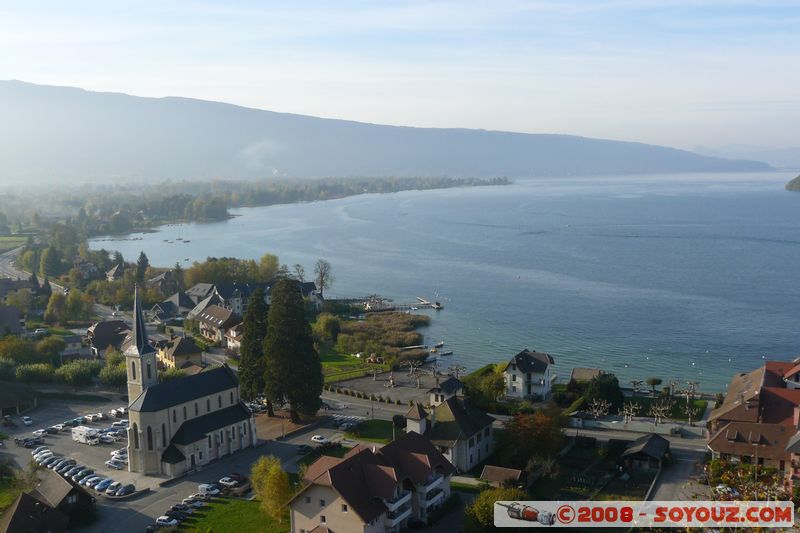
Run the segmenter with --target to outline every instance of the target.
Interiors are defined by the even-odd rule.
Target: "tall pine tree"
[[[252,400],[264,391],[264,374],[266,369],[265,365],[263,348],[267,330],[268,310],[263,289],[259,288],[251,296],[243,321],[243,335],[240,349],[239,376],[241,396],[246,400]],[[269,408],[271,417],[273,415],[270,402]]]
[[[319,355],[314,347],[310,325],[306,319],[303,301],[297,281],[290,279],[281,279],[274,286],[271,293],[271,303],[268,315],[268,326],[264,346],[264,352],[266,365],[265,376],[265,393],[269,399],[280,401],[288,401],[290,405],[290,415],[293,422],[300,422],[300,415],[314,415],[321,406],[320,396],[323,384],[322,367]]]

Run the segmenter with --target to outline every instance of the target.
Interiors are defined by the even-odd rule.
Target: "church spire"
[[[141,303],[139,297],[138,285],[135,285],[134,292],[133,327],[133,342],[130,348],[135,348],[138,354],[141,355],[154,352],[153,348],[149,343],[146,330],[146,326],[141,307]]]

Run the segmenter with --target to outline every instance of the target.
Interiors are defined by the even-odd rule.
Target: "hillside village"
[[[0,379],[0,399],[9,446],[0,453],[13,464],[5,475],[10,481],[29,468],[30,450],[38,451],[28,483],[7,483],[11,504],[1,519],[5,527],[39,520],[54,532],[88,522],[99,528],[120,509],[134,508],[159,494],[161,484],[178,481],[184,494],[163,515],[144,517],[136,524],[196,529],[224,522],[219,501],[241,501],[243,515],[274,524],[273,531],[361,531],[365,528],[390,532],[419,527],[487,527],[477,509],[486,501],[521,499],[720,499],[798,497],[794,479],[800,474],[800,362],[769,361],[749,373],[733,376],[726,395],[704,396],[697,384],[646,376],[623,387],[609,369],[575,368],[559,376],[556,356],[527,348],[471,373],[460,367],[440,368],[435,349],[421,351],[411,318],[397,312],[374,313],[323,297],[332,279],[330,268],[313,282],[276,264],[270,281],[197,280],[187,287],[187,271],[120,262],[105,270],[76,259],[84,283],[69,285],[77,276],[41,281],[35,273],[0,279]],[[312,357],[308,368],[298,358],[288,377],[311,367],[320,375],[305,397],[279,392],[251,367],[277,356],[266,338],[286,331],[261,330],[253,344],[254,327],[268,316],[282,325],[284,311],[306,324],[283,340]],[[414,341],[417,357],[379,342],[368,345],[378,353],[350,353],[344,348],[377,323],[395,323],[395,314],[407,330],[398,339]],[[41,495],[50,484],[77,496],[82,505],[68,505]],[[116,288],[100,292],[121,296],[111,307],[95,301],[87,288],[92,283]],[[86,416],[87,403],[99,401],[123,407]],[[47,508],[38,520],[24,516],[31,505]],[[111,460],[101,459],[103,444],[118,448]],[[115,493],[108,493],[106,479],[116,484]],[[270,502],[274,494],[286,496],[283,502]],[[353,329],[359,321],[373,326]]]

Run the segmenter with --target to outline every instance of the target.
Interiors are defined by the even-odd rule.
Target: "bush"
[[[5,359],[0,359],[0,380],[5,381],[13,381],[16,376],[16,369],[13,361]]]
[[[75,360],[63,365],[55,371],[55,376],[57,380],[69,385],[78,386],[90,384],[94,375],[98,374],[101,370],[102,366],[99,361],[79,360]]]
[[[52,365],[43,363],[38,363],[36,364],[26,364],[17,366],[15,376],[16,380],[21,382],[30,383],[34,382],[39,383],[47,383],[52,381],[54,376],[54,369]]]

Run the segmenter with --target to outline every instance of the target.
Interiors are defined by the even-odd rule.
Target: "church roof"
[[[138,287],[134,288],[134,307],[133,311],[132,340],[131,344],[126,350],[126,355],[142,355],[155,352],[154,348],[149,343],[146,330],[146,326],[141,307],[141,303],[139,298]]]
[[[240,402],[235,405],[188,420],[182,424],[172,439],[171,443],[186,446],[206,438],[208,434],[222,428],[241,421],[249,419],[252,415],[243,404]]]
[[[170,464],[177,464],[186,460],[185,456],[174,444],[170,444],[165,450],[162,455],[161,461]]]
[[[238,386],[237,378],[227,365],[205,371],[195,375],[173,379],[147,388],[133,402],[130,406],[130,410],[142,412],[153,412],[162,410],[206,396],[221,392]]]

